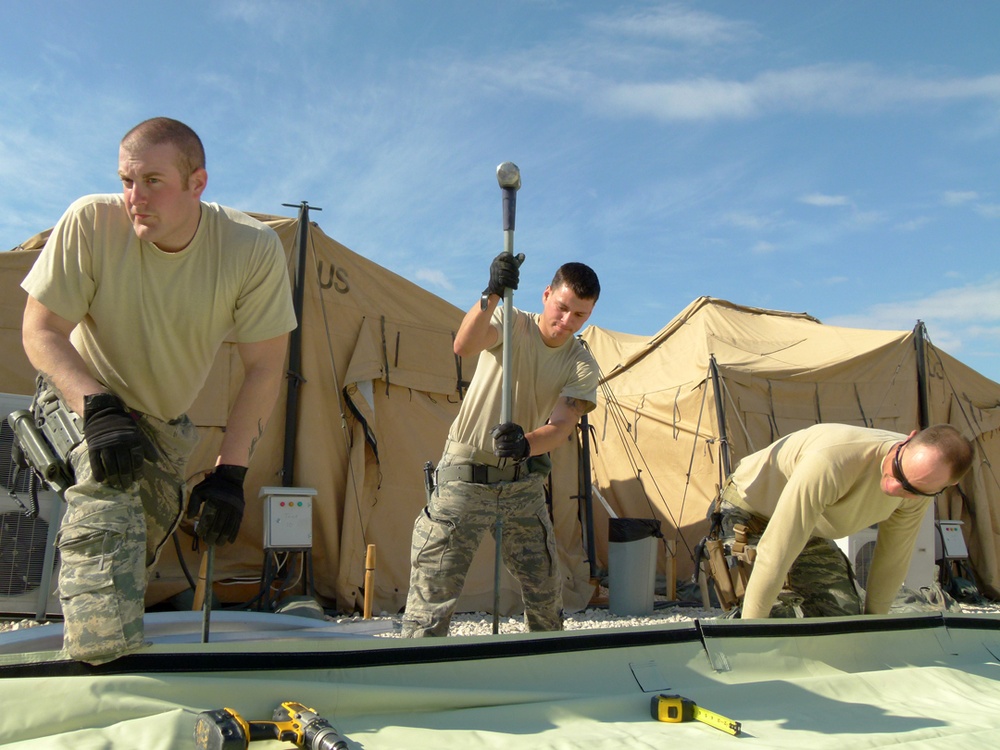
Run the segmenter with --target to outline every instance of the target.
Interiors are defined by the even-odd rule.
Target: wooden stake
[[[366,560],[366,568],[364,588],[364,613],[363,617],[367,620],[372,618],[372,611],[374,592],[376,557],[375,545],[370,543],[367,547]]]
[[[676,601],[676,540],[665,540],[665,593],[668,601]]]

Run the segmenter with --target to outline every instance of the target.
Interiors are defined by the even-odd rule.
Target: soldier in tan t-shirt
[[[474,378],[450,431],[436,473],[436,488],[414,525],[411,554],[412,570],[402,632],[406,637],[445,636],[474,554],[500,512],[503,519],[502,549],[504,564],[521,585],[527,628],[533,631],[562,629],[561,583],[555,540],[543,487],[551,467],[547,453],[568,440],[581,416],[595,408],[598,368],[593,356],[574,335],[588,321],[601,290],[595,272],[581,262],[562,265],[542,294],[543,310],[539,315],[513,310],[510,362],[512,421],[499,425],[502,399],[503,308],[498,306],[506,288],[517,289],[522,255],[500,254],[491,265],[490,282],[482,298],[467,313],[455,338],[454,353],[464,357],[479,356]]]
[[[207,183],[204,149],[193,129],[173,119],[155,118],[136,125],[122,140],[118,154],[122,194],[86,196],[74,202],[60,219],[22,286],[28,292],[21,333],[27,357],[40,374],[35,406],[56,405],[80,425],[83,439],[70,454],[75,483],[65,491],[66,508],[59,534],[59,586],[64,622],[64,649],[71,658],[99,665],[143,646],[143,615],[147,577],[182,514],[187,461],[198,441],[198,432],[185,413],[202,387],[226,335],[234,336],[246,376],[232,405],[215,467],[191,490],[187,515],[199,515],[195,533],[210,546],[235,541],[244,511],[243,482],[254,447],[266,425],[282,383],[288,332],[296,326],[283,249],[275,231],[242,213],[200,200]]]

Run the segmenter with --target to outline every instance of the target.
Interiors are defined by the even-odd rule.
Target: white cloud
[[[850,217],[849,225],[855,227],[870,227],[882,223],[887,219],[883,212],[871,210],[873,211],[857,211]]]
[[[929,336],[935,345],[954,355],[961,351],[988,357],[995,356],[1000,342],[1000,277],[981,283],[943,289],[925,297],[876,304],[857,314],[832,316],[822,319],[825,324],[846,327],[885,330],[912,330],[919,319],[925,323]]]
[[[976,213],[977,213],[984,217],[992,219],[996,218],[1000,218],[1000,204],[977,204],[975,208]]]
[[[759,241],[752,247],[752,252],[756,254],[769,254],[776,250],[776,246],[770,242],[764,241]]]
[[[415,274],[416,280],[424,283],[433,288],[449,290],[450,291],[455,289],[448,276],[442,271],[435,269],[418,269]]]
[[[951,206],[960,205],[978,199],[978,194],[974,191],[945,191],[942,196],[943,204]]]
[[[811,194],[800,197],[799,202],[818,207],[826,207],[847,206],[851,205],[851,202],[846,196],[818,194]]]
[[[736,211],[725,214],[722,218],[722,222],[736,227],[753,231],[762,231],[771,228],[775,225],[775,219],[770,216],[763,216],[746,212]]]
[[[711,76],[658,82],[608,82],[603,95],[617,112],[628,115],[649,116],[666,121],[741,119],[791,112],[806,113],[830,113],[847,116],[857,116],[899,107],[963,101],[1000,100],[1000,75],[968,79],[930,80],[885,74],[870,65],[821,65],[763,72],[746,81],[726,79]]]
[[[757,36],[751,25],[745,22],[736,21],[717,15],[687,8],[677,4],[629,13],[621,12],[613,16],[600,16],[590,19],[587,25],[593,29],[632,36],[663,39],[698,45],[727,44],[749,37]]]
[[[931,221],[930,217],[922,216],[907,221],[901,222],[895,225],[896,230],[910,232],[919,230],[928,225]]]
[[[916,319],[931,319],[980,324],[986,321],[1000,321],[1000,277],[980,283],[944,289],[922,298],[875,304],[867,312],[854,316],[838,316],[837,320],[864,319],[874,324],[868,327],[883,328],[911,328]]]

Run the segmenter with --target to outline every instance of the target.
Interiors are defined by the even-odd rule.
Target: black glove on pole
[[[220,464],[201,482],[192,489],[186,513],[188,518],[194,518],[201,508],[201,515],[195,526],[196,535],[210,545],[218,545],[235,542],[241,523],[245,506],[243,484],[248,468],[240,466]]]
[[[136,420],[126,409],[124,404],[115,394],[103,392],[84,396],[84,433],[94,478],[119,490],[125,490],[137,479],[145,457],[141,432]]]
[[[530,454],[530,446],[522,427],[512,422],[508,422],[495,426],[491,431],[494,444],[494,452],[498,457],[514,459],[520,461],[528,458]]]
[[[517,290],[519,282],[519,268],[525,258],[524,254],[519,252],[516,256],[504,251],[491,262],[489,282],[484,290],[483,295],[487,296],[493,294],[503,298],[505,289]]]

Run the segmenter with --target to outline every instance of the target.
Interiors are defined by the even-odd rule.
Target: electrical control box
[[[299,550],[310,549],[312,545],[312,498],[318,493],[314,488],[265,486],[260,488],[259,497],[263,498],[263,508],[264,534],[263,545],[264,549]]]
[[[937,559],[951,560],[968,558],[968,552],[963,533],[963,522],[956,520],[942,520],[937,523],[939,532],[937,540],[936,551]]]

